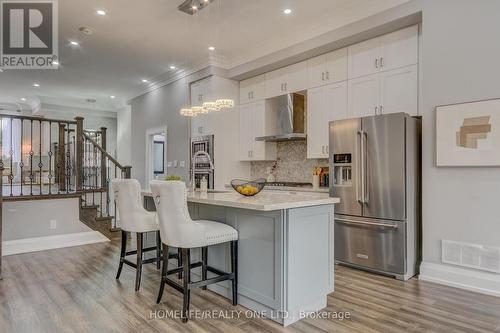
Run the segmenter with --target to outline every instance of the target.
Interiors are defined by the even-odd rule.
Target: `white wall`
[[[125,106],[117,111],[117,160],[123,165],[131,166],[132,161],[131,145],[132,135],[132,121],[131,106]]]
[[[3,223],[2,238],[4,241],[56,235],[68,234],[93,231],[79,220],[79,198],[67,198],[62,199],[9,202],[3,202]],[[57,220],[56,229],[50,229],[50,220]]]

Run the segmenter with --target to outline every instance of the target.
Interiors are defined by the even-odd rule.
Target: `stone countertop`
[[[264,191],[252,197],[246,197],[241,195],[234,191],[218,191],[205,193],[197,192],[188,192],[188,202],[245,209],[261,211],[271,211],[295,208],[334,204],[340,202],[339,198],[329,197],[328,193],[301,192],[303,193],[293,192],[282,192]],[[152,196],[150,191],[142,191],[143,196]]]
[[[298,192],[303,192],[324,193],[329,193],[329,188],[322,187],[316,188],[305,186],[272,186],[266,185],[263,190],[264,191],[277,191]],[[226,183],[225,188],[227,190],[233,190],[232,186]]]

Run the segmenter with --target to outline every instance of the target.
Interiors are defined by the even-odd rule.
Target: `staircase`
[[[99,131],[83,131],[82,154],[82,194],[80,200],[80,220],[92,229],[100,232],[110,239],[121,237],[120,229],[116,226],[116,211],[110,188],[110,183],[111,179],[122,178],[130,178],[131,167],[123,166],[110,155],[106,151],[106,128],[102,127]]]

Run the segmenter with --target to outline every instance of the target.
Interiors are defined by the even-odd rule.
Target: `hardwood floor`
[[[350,317],[343,320],[329,318],[307,318],[286,328],[281,327],[268,319],[258,318],[246,318],[243,306],[232,307],[229,301],[209,291],[196,290],[191,298],[191,311],[211,311],[212,317],[226,311],[241,311],[242,315],[227,319],[213,318],[207,319],[193,318],[185,325],[177,318],[166,318],[167,311],[181,310],[181,294],[166,286],[162,304],[155,305],[160,275],[154,265],[146,265],[143,274],[140,292],[134,293],[135,271],[128,267],[124,267],[120,281],[114,280],[118,263],[118,241],[4,257],[3,279],[0,283],[0,332],[191,332],[500,332],[500,299],[442,286],[413,279],[405,283],[393,279],[338,266],[335,275],[335,292],[329,296],[328,306],[321,314],[327,317],[336,312],[350,312]]]

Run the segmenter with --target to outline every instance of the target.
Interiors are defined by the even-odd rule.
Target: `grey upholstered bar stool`
[[[237,260],[238,232],[230,226],[223,223],[205,220],[193,221],[190,216],[187,204],[187,192],[185,184],[180,181],[154,181],[150,184],[157,211],[164,256],[167,254],[170,246],[181,248],[182,256],[183,283],[182,285],[168,278],[168,275],[179,272],[180,268],[168,271],[168,259],[164,257],[162,270],[162,277],[157,302],[160,303],[165,283],[183,293],[183,309],[182,314],[183,322],[187,322],[190,302],[190,290],[197,287],[205,289],[207,285],[231,279],[232,285],[232,304],[237,306]],[[226,273],[208,265],[208,246],[230,242],[231,254],[231,273]],[[202,248],[202,261],[197,263],[190,263],[190,252],[191,248]],[[202,266],[202,281],[191,282],[190,269],[194,268]],[[215,277],[207,279],[207,271],[218,275]]]

